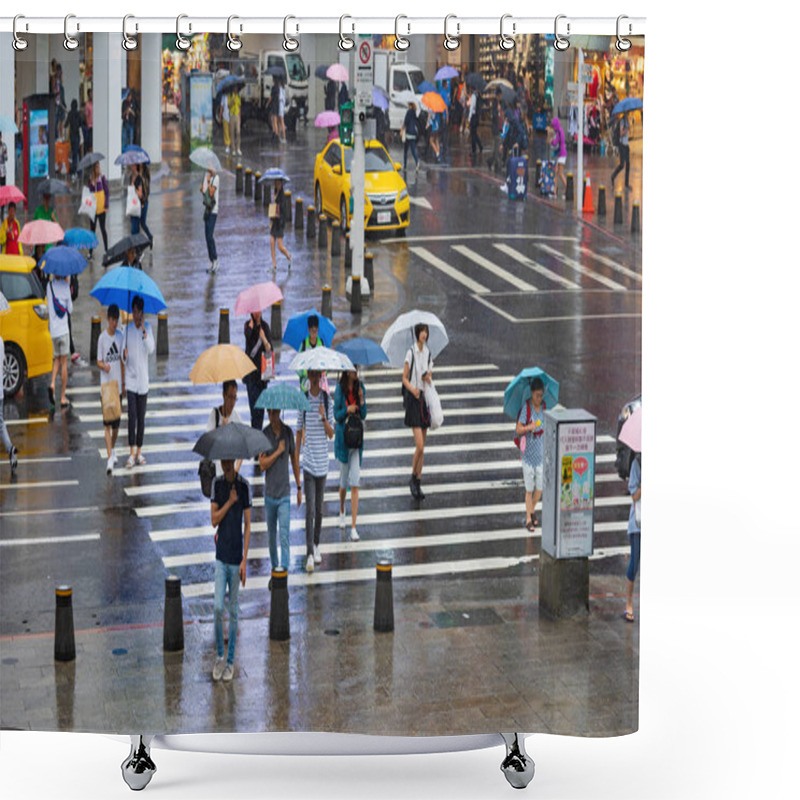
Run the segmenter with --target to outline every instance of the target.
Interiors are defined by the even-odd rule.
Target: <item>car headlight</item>
[[[407,188],[402,189],[398,194],[397,201],[401,201],[408,197],[408,192]]]
[[[37,304],[32,307],[34,311],[40,319],[44,320],[48,320],[49,318],[48,308],[46,304]]]

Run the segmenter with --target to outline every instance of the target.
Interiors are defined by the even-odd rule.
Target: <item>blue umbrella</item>
[[[389,102],[386,94],[384,90],[377,86],[373,86],[372,93],[372,102],[373,106],[387,111],[389,107]]]
[[[447,80],[458,77],[459,73],[457,69],[449,65],[445,65],[438,70],[434,77],[434,79],[438,81],[443,80]]]
[[[324,316],[315,309],[295,315],[289,319],[283,337],[283,342],[299,352],[301,344],[308,335],[308,317],[315,314],[319,319],[319,328],[318,335],[324,346],[329,347],[336,332],[336,328],[330,319]]]
[[[134,164],[150,163],[150,158],[147,152],[138,146],[132,145],[126,147],[120,155],[114,161],[115,165],[130,166]]]
[[[81,273],[87,266],[87,260],[71,246],[55,245],[39,260],[38,265],[42,272],[61,277],[65,277]]]
[[[354,364],[360,366],[366,366],[381,363],[388,363],[389,360],[387,355],[381,346],[371,340],[362,337],[358,337],[341,343],[334,349],[347,355]]]
[[[291,181],[291,178],[282,169],[275,167],[266,170],[265,172],[259,180],[261,182],[272,180],[282,180],[286,182]]]
[[[613,109],[612,114],[621,114],[630,111],[642,109],[643,107],[642,99],[633,97],[629,98],[625,98],[616,104]]]
[[[93,249],[98,246],[98,238],[92,231],[78,227],[65,230],[63,244],[69,247],[79,249]]]
[[[144,299],[144,312],[150,314],[156,313],[167,307],[166,303],[156,283],[140,269],[132,267],[119,266],[106,273],[89,293],[103,305],[117,304],[121,309],[130,312],[133,298],[138,295]]]
[[[559,383],[538,367],[531,367],[522,370],[509,384],[504,393],[504,413],[513,420],[516,421],[525,402],[530,397],[531,383],[535,377],[540,377],[544,385],[544,403],[546,408],[551,409],[558,403]]]
[[[425,80],[417,86],[417,93],[423,94],[429,91],[436,92],[436,86],[429,81]]]
[[[245,81],[244,77],[236,75],[229,75],[221,80],[218,84],[216,90],[216,97],[218,97],[224,93],[241,87],[245,85]]]
[[[262,409],[277,409],[284,410],[291,409],[301,411],[311,411],[311,406],[306,396],[299,388],[283,383],[275,383],[262,391],[255,404],[255,408]]]

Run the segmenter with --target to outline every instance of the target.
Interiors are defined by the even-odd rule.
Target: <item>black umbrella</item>
[[[235,422],[234,421],[203,434],[194,446],[193,451],[210,460],[234,460],[254,457],[271,449],[269,442],[263,432],[250,426]]]
[[[69,188],[65,182],[55,179],[47,179],[40,184],[39,189],[39,194],[44,195],[69,194]]]
[[[471,73],[466,77],[465,81],[467,85],[476,89],[481,92],[487,83],[480,74],[476,73]]]
[[[330,65],[323,64],[318,66],[315,70],[315,75],[318,79],[327,80],[326,72]]]
[[[265,74],[267,74],[285,79],[285,71],[282,67],[277,65],[274,65],[269,67],[265,70]]]
[[[127,251],[132,248],[137,251],[137,256],[147,247],[150,245],[150,240],[144,233],[139,232],[125,237],[113,245],[104,256],[103,261],[104,267],[122,260]]]
[[[83,170],[105,159],[103,154],[96,152],[91,152],[87,154],[78,162],[77,167],[79,170]]]

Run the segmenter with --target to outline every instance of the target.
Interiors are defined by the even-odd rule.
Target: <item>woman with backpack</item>
[[[346,527],[345,504],[347,489],[351,489],[351,510],[352,524],[350,534],[350,541],[359,541],[356,525],[358,509],[360,477],[360,468],[363,458],[363,421],[367,415],[367,408],[364,396],[364,388],[358,378],[357,371],[343,371],[335,391],[334,402],[334,418],[336,423],[334,445],[334,453],[340,467],[339,490],[339,502],[340,508],[339,525],[342,530]]]

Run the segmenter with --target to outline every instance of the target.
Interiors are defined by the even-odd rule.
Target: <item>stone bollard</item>
[[[320,214],[318,220],[319,224],[317,245],[319,250],[327,250],[327,218],[325,214]]]
[[[271,310],[270,332],[272,340],[277,342],[282,340],[282,329],[281,310],[282,302],[278,301],[272,305]]]
[[[574,177],[572,173],[568,173],[567,178],[566,197],[565,199],[567,203],[574,201]]]
[[[316,211],[314,206],[308,206],[307,211],[307,215],[306,236],[308,240],[312,240],[315,236],[316,232],[315,222],[316,218]]]
[[[615,225],[623,223],[623,209],[622,192],[617,192],[615,195],[614,222]]]
[[[288,584],[288,571],[284,569],[273,569],[271,573],[272,588],[271,593],[269,633],[270,640],[283,641],[290,639]]]
[[[163,631],[163,651],[168,652],[177,652],[184,650],[184,634],[182,608],[181,583],[180,576],[170,575],[165,580],[165,597]]]
[[[95,364],[97,357],[97,346],[99,337],[101,333],[101,318],[98,316],[93,316],[91,320],[90,356],[90,363]]]
[[[74,660],[76,656],[72,600],[72,587],[63,585],[56,587],[56,607],[54,656],[56,661],[66,662]]]
[[[376,566],[376,588],[375,595],[374,628],[375,632],[392,632],[394,628],[392,583],[392,561],[380,558]]]
[[[340,257],[341,253],[341,242],[340,225],[338,221],[332,221],[330,226],[331,242],[331,257]]]
[[[156,352],[157,356],[169,356],[168,324],[168,316],[166,312],[159,312],[158,315],[157,340]]]
[[[321,312],[322,316],[332,319],[332,305],[331,288],[328,284],[322,287],[322,303]]]
[[[374,255],[371,251],[364,254],[364,278],[368,286],[368,290],[364,298],[367,302],[373,297],[375,292],[374,279]]]
[[[362,309],[361,286],[361,276],[352,276],[351,301],[351,313],[361,313]]]
[[[244,193],[245,197],[249,198],[253,196],[253,173],[251,168],[246,168],[245,172]]]
[[[236,194],[243,194],[243,168],[241,164],[237,164],[236,168],[235,177],[235,190]]]
[[[219,314],[218,344],[226,344],[230,343],[229,322],[229,309],[225,308],[221,308]]]
[[[632,204],[632,209],[631,232],[636,233],[640,231],[640,205],[637,201]]]
[[[287,224],[292,225],[292,195],[291,191],[284,191],[284,194],[287,200],[288,216],[287,220]]]
[[[598,216],[606,216],[606,190],[604,186],[600,186],[598,192]]]
[[[257,204],[262,202],[263,198],[263,184],[261,181],[262,172],[255,172],[254,177],[254,203]]]
[[[344,245],[345,249],[345,271],[352,271],[352,252],[350,244],[350,234],[348,231],[345,235],[345,241]]]
[[[295,198],[295,209],[294,226],[295,230],[302,230],[303,226],[303,213],[304,215],[303,200],[300,198]]]

